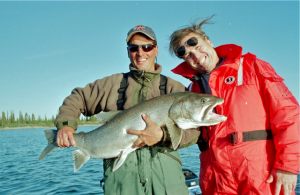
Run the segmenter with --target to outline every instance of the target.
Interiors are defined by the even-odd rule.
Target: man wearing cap
[[[57,138],[57,142],[60,147],[64,147],[75,146],[76,144],[73,138],[73,134],[77,128],[76,121],[80,115],[90,116],[98,113],[102,111],[112,111],[126,109],[141,102],[166,93],[185,91],[185,87],[178,82],[161,74],[162,67],[156,63],[156,59],[158,52],[157,40],[155,34],[151,28],[141,25],[137,25],[128,32],[126,41],[128,56],[131,62],[129,66],[130,71],[127,74],[119,73],[99,79],[89,84],[82,88],[75,88],[69,96],[65,98],[64,102],[59,109],[59,113],[56,118],[55,123],[58,130]],[[160,127],[148,117],[143,115],[142,117],[147,125],[146,129],[140,134],[133,146],[140,148],[129,154],[124,164],[116,171],[112,173],[112,166],[115,159],[104,159],[104,190],[106,195],[143,195],[159,195],[163,194],[176,195],[183,195],[188,193],[183,176],[179,154],[168,143],[172,142],[166,127]],[[183,145],[196,142],[200,131],[195,130],[189,131],[189,135],[184,136],[180,144]],[[128,133],[137,134],[134,130]]]

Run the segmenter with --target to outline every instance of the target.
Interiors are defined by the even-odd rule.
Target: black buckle
[[[229,134],[229,137],[230,143],[234,145],[238,143],[238,133],[236,132],[232,132],[234,133]]]

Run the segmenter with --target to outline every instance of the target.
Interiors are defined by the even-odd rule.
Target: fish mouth
[[[205,115],[205,120],[203,121],[209,125],[213,125],[217,124],[226,120],[227,118],[226,116],[215,113],[214,108],[215,110],[215,107],[224,103],[224,100],[222,99],[217,99],[219,100],[214,103],[216,104],[211,104],[213,105],[209,106]]]

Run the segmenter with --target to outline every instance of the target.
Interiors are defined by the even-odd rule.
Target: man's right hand
[[[64,127],[58,131],[57,136],[57,145],[60,147],[67,147],[74,146],[76,145],[73,135],[75,131],[72,127],[64,126],[66,127]]]

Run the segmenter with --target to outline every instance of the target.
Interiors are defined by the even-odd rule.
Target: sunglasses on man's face
[[[176,54],[179,58],[183,58],[186,53],[186,49],[185,45],[192,47],[196,46],[198,43],[198,39],[195,37],[191,37],[191,38],[187,40],[185,44],[181,46],[176,49]]]
[[[140,49],[138,48],[143,48],[141,49],[145,52],[149,52],[155,48],[157,46],[153,44],[138,45],[134,44],[129,44],[128,47],[127,47],[130,52],[136,52]]]

